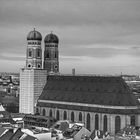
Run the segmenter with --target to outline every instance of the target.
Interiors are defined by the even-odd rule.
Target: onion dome
[[[50,34],[46,35],[46,36],[44,40],[45,43],[59,43],[59,40],[57,36],[51,32]]]
[[[42,36],[40,32],[36,31],[34,27],[34,30],[29,32],[27,36],[27,40],[37,40],[41,41],[42,40]]]

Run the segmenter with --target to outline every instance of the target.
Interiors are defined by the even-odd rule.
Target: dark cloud
[[[91,57],[104,58],[109,58],[118,56],[122,55],[126,55],[134,57],[140,57],[140,49],[139,47],[135,47],[136,48],[138,49],[134,49],[134,47],[133,47],[126,48],[125,46],[118,46],[120,47],[113,46],[95,45],[91,45],[89,46],[76,47],[63,48],[61,52],[62,55],[67,56],[72,56],[70,57],[75,56],[73,57],[78,56],[87,56]]]
[[[77,0],[73,1],[63,0],[37,0],[14,0],[10,1],[6,0],[1,0],[0,3],[0,60],[6,60],[7,63],[10,63],[14,61],[14,67],[17,59],[18,65],[20,61],[22,63],[25,58],[26,50],[26,37],[29,31],[36,27],[37,30],[41,32],[43,39],[52,29],[59,38],[60,40],[59,48],[61,57],[60,60],[64,62],[66,68],[71,63],[79,66],[81,58],[84,60],[87,59],[92,62],[93,57],[97,62],[96,66],[100,68],[100,61],[106,59],[106,63],[112,59],[116,61],[107,66],[113,69],[113,63],[120,64],[119,60],[116,60],[115,57],[119,58],[120,55],[122,57],[127,56],[127,58],[123,64],[127,62],[127,66],[132,66],[132,62],[138,64],[137,58],[139,61],[140,53],[140,30],[139,26],[140,20],[140,2],[137,0],[104,0],[106,1],[98,0]],[[102,61],[101,66],[107,67]],[[43,40],[42,42],[42,48],[44,47]],[[84,63],[84,65],[89,65],[91,64]],[[135,59],[135,61],[131,61],[131,59]],[[129,57],[129,63],[127,60]],[[90,67],[91,69],[94,67]]]
[[[33,24],[37,25],[50,26],[69,26],[78,25],[76,26],[83,25],[90,25],[109,24],[107,23],[116,24],[120,24],[124,26],[128,25],[137,24],[138,21],[140,21],[140,16],[139,14],[140,10],[139,8],[140,4],[137,0],[132,2],[133,1],[124,1],[120,0],[114,1],[108,0],[104,1],[98,0],[100,1],[94,0],[93,1],[87,0],[88,1],[78,0],[74,1],[60,0],[61,1],[56,0],[50,1],[52,0],[45,0],[37,1],[33,0],[25,1],[14,0],[10,1],[4,1],[4,0],[0,2],[0,11],[1,25],[5,25],[5,23],[9,25],[11,24],[20,25],[24,25],[28,24],[33,25]]]

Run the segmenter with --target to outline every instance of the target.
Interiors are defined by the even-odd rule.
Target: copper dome
[[[47,35],[46,36],[44,40],[45,43],[59,43],[59,39],[58,38],[55,34],[51,33]]]
[[[40,32],[39,32],[34,29],[34,30],[29,32],[27,36],[27,40],[37,40],[41,41],[42,40],[42,36]]]

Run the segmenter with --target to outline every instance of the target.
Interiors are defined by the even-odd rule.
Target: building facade
[[[59,41],[58,37],[54,34],[51,33],[47,35],[46,36],[44,40],[45,45],[44,52],[44,58],[42,58],[42,46],[41,48],[42,37],[41,33],[37,31],[34,29],[35,30],[29,32],[27,36],[27,40],[26,59],[26,67],[20,70],[20,99],[19,112],[22,113],[29,113],[34,114],[35,112],[35,107],[37,103],[37,99],[38,99],[47,81],[47,75],[51,74],[52,75],[59,74],[59,58],[58,45]]]
[[[40,97],[39,98],[36,111],[43,115],[54,117],[58,120],[64,119],[73,121],[74,122],[80,122],[84,123],[87,129],[91,130],[97,129],[110,132],[114,134],[127,125],[136,125],[136,126],[140,125],[140,109],[138,101],[132,93],[129,88],[121,77],[116,77],[110,76],[112,77],[94,76],[65,76],[62,75],[58,76],[48,76],[47,83],[44,88]]]
[[[95,129],[99,130],[108,131],[114,134],[127,125],[140,125],[140,105],[138,101],[122,78],[123,77],[107,76],[109,77],[101,76],[75,76],[77,75],[69,76],[59,75],[59,57],[58,46],[59,40],[57,36],[51,33],[46,36],[44,40],[45,47],[44,50],[44,59],[42,59],[42,50],[41,45],[42,37],[40,33],[34,29],[34,30],[28,33],[27,40],[26,67],[20,70],[20,106],[19,112],[22,113],[30,114],[38,113],[45,116],[55,117],[58,120],[70,120],[74,122],[80,122],[84,123],[87,129],[91,131]]]
[[[19,112],[22,113],[29,113],[34,114],[34,109],[36,105],[38,97],[39,97],[42,90],[46,82],[47,75],[47,71],[42,69],[42,50],[41,45],[42,37],[40,33],[34,29],[33,31],[29,32],[29,34],[27,36],[27,42],[26,61],[26,67],[20,70],[20,99]]]
[[[46,69],[48,73],[49,74],[53,75],[55,74],[59,74],[59,57],[58,46],[59,40],[57,36],[55,34],[51,33],[47,35],[46,36],[44,40],[45,49],[44,54],[44,69]]]

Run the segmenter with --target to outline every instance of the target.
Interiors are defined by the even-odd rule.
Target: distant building
[[[43,116],[39,115],[26,114],[23,119],[25,127],[26,126],[32,126],[43,127],[50,128],[53,124],[54,126],[54,124],[56,121],[57,120],[52,117]]]

